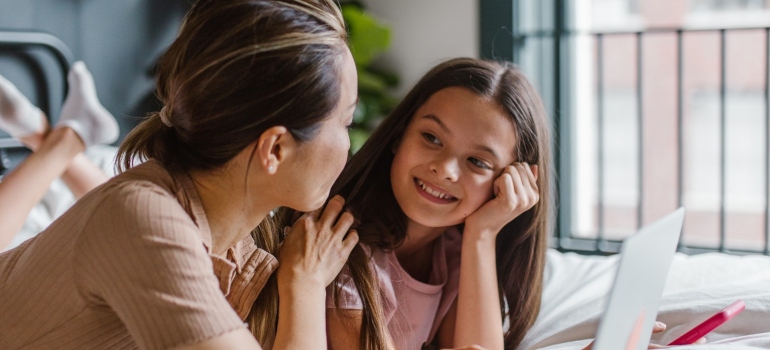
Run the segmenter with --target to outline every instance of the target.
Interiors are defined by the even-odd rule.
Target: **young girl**
[[[348,206],[358,220],[356,226],[362,244],[354,249],[345,268],[327,295],[328,340],[331,348],[418,349],[425,343],[447,348],[477,344],[490,349],[515,348],[536,318],[540,305],[545,250],[550,216],[549,177],[551,166],[549,121],[537,93],[521,72],[510,64],[461,58],[444,62],[427,73],[349,162],[331,192],[348,198]],[[508,330],[503,334],[503,321],[508,322]]]

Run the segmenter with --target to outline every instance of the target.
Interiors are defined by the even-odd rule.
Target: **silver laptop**
[[[607,309],[600,323],[593,348],[595,350],[617,350],[626,349],[630,335],[642,311],[644,311],[644,319],[642,331],[636,346],[637,350],[647,349],[651,333],[657,314],[667,276],[679,239],[684,219],[685,208],[679,208],[674,212],[655,222],[640,229],[637,234],[625,239],[621,248],[619,266],[609,298]]]

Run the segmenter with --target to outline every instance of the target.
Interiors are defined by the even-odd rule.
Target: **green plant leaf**
[[[390,71],[385,70],[381,68],[373,66],[365,67],[365,71],[371,74],[376,75],[383,80],[387,87],[392,88],[398,86],[400,82],[400,79],[398,75]]]
[[[370,132],[362,129],[355,128],[350,130],[349,134],[350,140],[350,150],[352,154],[355,154],[363,145],[369,137]]]
[[[380,93],[384,93],[388,87],[387,81],[380,76],[369,72],[364,70],[358,72],[358,87],[359,91],[363,92]]]
[[[350,33],[349,44],[356,64],[359,68],[368,66],[375,57],[381,53],[387,50],[390,44],[391,34],[390,28],[382,24],[373,17],[367,14],[358,7],[350,5],[342,5],[342,11],[344,19],[348,25]]]

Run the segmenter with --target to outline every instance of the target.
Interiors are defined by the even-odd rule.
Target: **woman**
[[[354,219],[349,213],[341,214],[343,199],[333,198],[322,213],[317,209],[326,201],[331,185],[344,165],[349,146],[347,134],[356,100],[356,73],[339,10],[330,0],[237,0],[224,3],[212,0],[200,0],[190,9],[179,36],[159,62],[158,95],[165,106],[130,133],[118,153],[124,172],[81,198],[72,208],[39,235],[0,256],[0,308],[2,312],[0,339],[1,348],[178,348],[183,349],[260,348],[243,322],[248,317],[252,330],[275,328],[274,334],[262,341],[275,348],[314,348],[325,344],[325,287],[334,279],[357,240],[356,232],[347,232]],[[58,174],[94,139],[79,127],[62,123],[45,136],[39,149],[2,182],[14,184],[41,169]],[[277,253],[277,238],[272,233],[270,210],[283,206],[309,212],[295,225],[281,247],[281,267],[272,253]],[[254,301],[275,270],[273,288],[281,297],[262,303]],[[265,316],[278,305],[278,323],[275,314]],[[51,157],[68,161],[47,162]]]

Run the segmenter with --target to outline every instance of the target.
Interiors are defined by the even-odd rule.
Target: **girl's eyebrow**
[[[492,156],[498,160],[496,161],[501,161],[501,159],[497,153],[491,148],[487,146],[483,145],[476,145],[475,148],[484,152],[486,152],[490,154]]]
[[[436,116],[432,114],[431,114],[421,117],[421,119],[425,119],[432,120],[438,124],[441,129],[445,132],[450,135],[452,134],[448,127]]]

